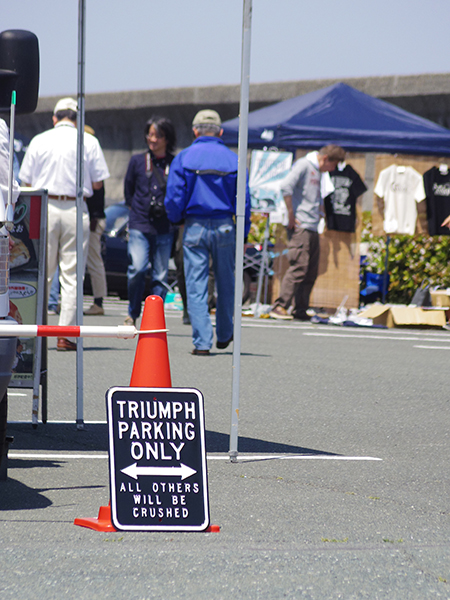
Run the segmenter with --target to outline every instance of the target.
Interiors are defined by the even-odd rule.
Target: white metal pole
[[[12,230],[14,217],[13,198],[13,192],[14,176],[13,172],[14,152],[15,119],[16,101],[16,91],[12,92],[10,115],[10,146],[8,184],[8,191],[6,213],[6,227],[8,230]]]
[[[240,375],[241,335],[242,305],[244,238],[245,226],[246,176],[248,136],[249,89],[250,69],[251,31],[252,0],[244,0],[243,5],[242,59],[241,68],[240,114],[239,129],[237,197],[236,220],[236,252],[234,322],[234,330],[232,384],[232,400],[231,423],[229,454],[231,462],[237,461],[238,449],[239,394]]]
[[[77,299],[76,322],[81,327],[83,320],[83,285],[84,271],[83,242],[84,164],[84,149],[85,101],[85,0],[79,0],[78,17],[78,74],[77,97],[78,108],[77,123],[77,148],[76,197],[77,218],[76,229],[77,237],[76,241],[77,261]],[[77,344],[76,377],[77,384],[76,405],[76,417],[77,429],[84,429],[83,390],[83,341],[79,337]]]
[[[258,281],[256,299],[256,304],[254,313],[257,318],[259,315],[259,308],[261,300],[261,296],[263,279],[266,275],[267,254],[267,250],[268,242],[270,234],[270,215],[266,214],[266,223],[265,227],[263,245],[261,255],[260,266],[258,276]]]

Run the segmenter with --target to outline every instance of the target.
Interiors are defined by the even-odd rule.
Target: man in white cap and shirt
[[[77,102],[71,98],[64,98],[57,102],[52,119],[54,127],[36,136],[31,140],[21,166],[19,177],[24,185],[48,190],[48,281],[50,285],[58,263],[60,270],[61,296],[61,308],[59,325],[76,325],[76,267],[77,263],[76,242],[76,208]],[[100,144],[96,138],[88,133],[84,133],[84,198],[92,196],[94,189],[100,189],[109,173]],[[86,264],[89,236],[89,217],[86,202],[83,202],[83,259]],[[76,350],[76,344],[72,340],[60,337],[57,342],[57,350]]]

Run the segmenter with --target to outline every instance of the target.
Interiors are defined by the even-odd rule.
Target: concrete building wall
[[[123,180],[130,157],[134,152],[145,151],[144,124],[153,113],[165,116],[173,121],[177,134],[179,148],[187,147],[192,141],[191,126],[192,120],[197,111],[203,108],[212,108],[218,111],[223,120],[237,117],[239,110],[239,96],[240,90],[238,85],[180,88],[98,94],[87,94],[86,99],[86,123],[93,127],[104,150],[112,178],[106,182],[106,193],[110,201],[120,201],[123,197]],[[446,127],[450,128],[450,73],[412,76],[403,76],[316,80],[250,84],[250,111],[328,86],[341,81],[365,93],[385,100]],[[51,117],[55,105],[59,97],[41,97],[35,114],[18,116],[16,126],[18,132],[30,138],[52,126]]]

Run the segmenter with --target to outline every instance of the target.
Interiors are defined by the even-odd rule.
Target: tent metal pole
[[[14,170],[14,145],[15,125],[16,103],[16,92],[15,89],[12,93],[10,111],[10,124],[9,129],[10,137],[9,154],[8,187],[6,214],[7,229],[11,230],[13,226],[14,215],[13,198]]]
[[[77,296],[76,325],[81,326],[83,322],[83,284],[84,272],[83,239],[84,169],[84,136],[85,112],[85,0],[79,0],[78,11],[78,70],[77,93],[78,110],[77,119],[77,156],[76,179],[76,211],[77,215],[76,228],[76,243],[77,265],[76,271],[77,283]],[[77,338],[76,381],[76,417],[77,429],[84,430],[83,381],[83,338]]]
[[[388,286],[388,277],[389,251],[390,237],[388,234],[386,239],[385,262],[385,267],[383,275],[382,292],[382,304],[386,303],[387,290]]]
[[[236,212],[236,251],[234,321],[234,333],[232,375],[232,399],[231,424],[229,454],[231,462],[236,462],[238,453],[239,391],[240,373],[241,337],[242,303],[244,242],[247,160],[248,131],[249,93],[250,65],[251,32],[252,0],[244,0],[243,5],[242,56],[241,69],[240,112],[238,154],[237,203]]]
[[[265,226],[263,246],[262,248],[260,266],[258,276],[257,292],[256,297],[256,304],[254,312],[255,316],[258,317],[261,300],[262,287],[263,279],[266,275],[267,253],[268,242],[270,234],[270,215],[266,213],[266,222]]]

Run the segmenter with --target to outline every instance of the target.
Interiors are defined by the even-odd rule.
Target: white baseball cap
[[[215,125],[219,127],[221,126],[221,119],[219,115],[215,110],[207,109],[203,109],[198,112],[195,116],[192,125],[194,127],[198,125]]]
[[[68,97],[66,98],[60,99],[57,103],[54,109],[54,114],[55,114],[59,111],[67,110],[71,110],[75,112],[77,112],[77,101],[72,98]]]

